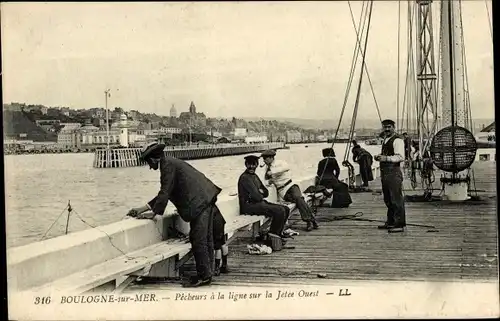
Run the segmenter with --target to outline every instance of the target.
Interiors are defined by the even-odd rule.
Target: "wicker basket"
[[[271,233],[269,233],[268,236],[269,236],[271,249],[274,251],[281,251],[283,248],[283,241],[281,237],[275,234]]]

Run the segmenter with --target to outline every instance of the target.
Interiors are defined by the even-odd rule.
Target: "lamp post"
[[[109,131],[109,118],[108,101],[108,97],[110,97],[110,89],[106,89],[104,93],[105,93],[105,99],[106,117],[106,128],[107,144],[107,148],[109,151],[110,146]]]

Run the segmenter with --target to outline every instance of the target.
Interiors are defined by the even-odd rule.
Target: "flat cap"
[[[252,162],[254,163],[258,163],[258,161],[260,157],[258,156],[253,155],[249,155],[245,157],[244,156],[245,162],[252,163]]]
[[[274,157],[276,155],[276,151],[274,150],[268,150],[264,151],[261,155],[261,157]]]
[[[153,157],[157,155],[163,151],[166,145],[164,144],[159,144],[156,142],[151,142],[153,143],[146,144],[142,149],[140,157],[141,160],[145,160],[149,157]]]
[[[389,119],[386,119],[382,121],[382,125],[390,125],[395,126],[395,122],[393,120]]]

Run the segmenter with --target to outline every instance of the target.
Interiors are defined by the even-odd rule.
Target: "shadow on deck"
[[[259,256],[246,254],[246,245],[251,242],[249,232],[241,232],[231,244],[229,261],[231,273],[215,278],[213,285],[262,284],[319,284],[334,280],[420,280],[433,281],[488,280],[498,280],[497,224],[496,205],[496,162],[485,162],[474,165],[475,184],[482,201],[475,204],[449,204],[436,202],[420,203],[406,203],[407,223],[431,225],[436,229],[411,226],[403,233],[390,234],[376,227],[381,223],[351,220],[333,220],[333,216],[363,213],[362,218],[385,221],[386,210],[382,194],[377,192],[380,187],[380,179],[372,182],[373,193],[352,193],[353,203],[348,209],[319,208],[317,216],[321,229],[304,232],[305,225],[296,214],[291,220],[292,228],[301,234],[290,241],[286,245],[294,248]],[[130,290],[140,288],[161,286],[157,285],[133,285]],[[409,195],[420,193],[409,188],[405,191]],[[435,181],[440,182],[438,173]]]

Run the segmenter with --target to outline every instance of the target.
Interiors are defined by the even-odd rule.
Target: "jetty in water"
[[[270,149],[285,149],[285,142],[269,142],[271,143],[247,144],[222,144],[195,146],[169,146],[164,149],[165,155],[184,160],[191,160],[245,154],[259,152]],[[146,163],[139,161],[141,152],[141,148],[112,148],[108,149],[99,149],[95,151],[93,168],[112,168],[142,166]]]

